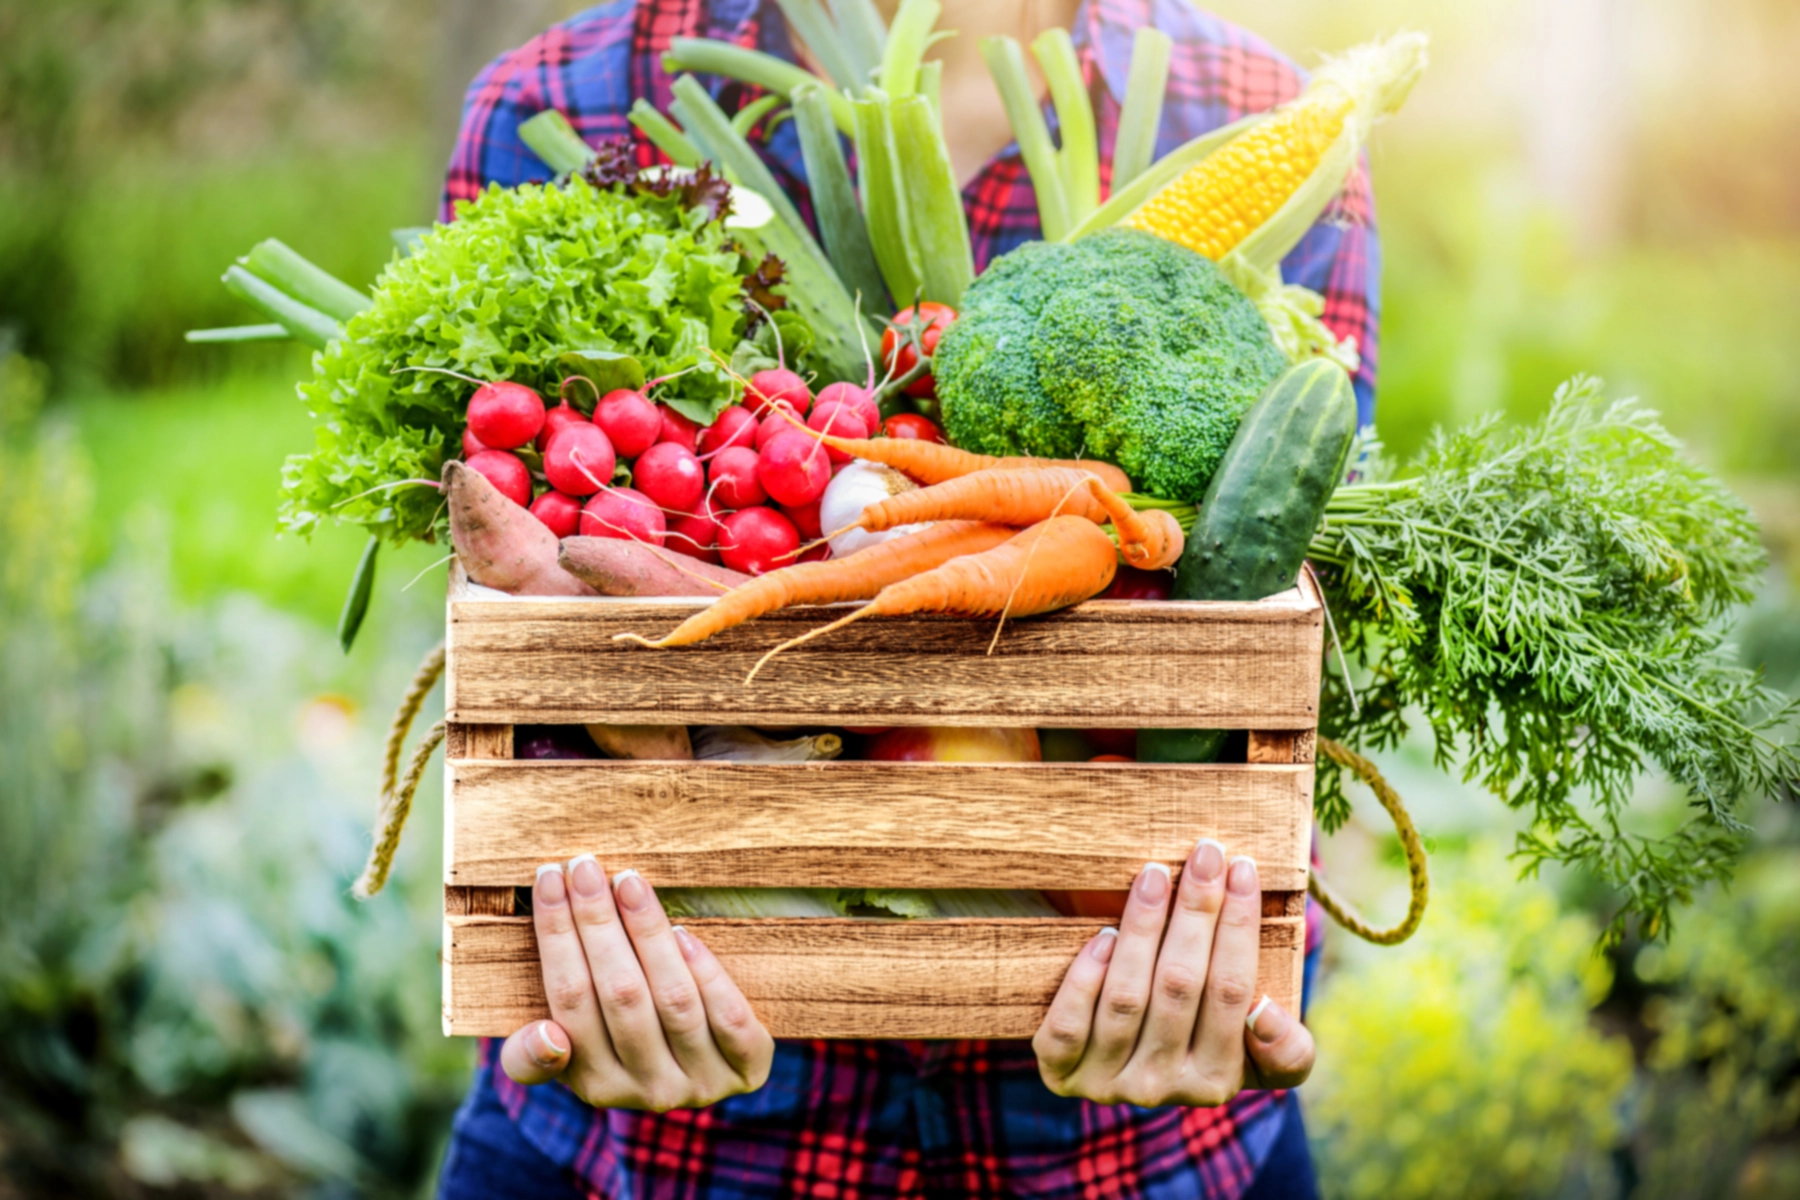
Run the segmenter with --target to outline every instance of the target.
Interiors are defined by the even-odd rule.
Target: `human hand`
[[[1169,915],[1170,873],[1162,864],[1146,865],[1135,881],[1117,931],[1106,929],[1092,939],[1073,962],[1033,1042],[1042,1078],[1052,1092],[1103,1103],[1220,1105],[1244,1088],[1293,1087],[1306,1080],[1316,1056],[1312,1037],[1302,1024],[1266,997],[1254,1002],[1262,907],[1255,863],[1244,856],[1226,863],[1220,843],[1204,838],[1190,856]]]
[[[621,872],[610,885],[592,854],[540,867],[533,893],[533,916],[552,1019],[530,1023],[505,1040],[499,1061],[508,1076],[522,1085],[559,1079],[587,1103],[600,1107],[662,1111],[703,1106],[760,1087],[768,1077],[775,1043],[714,955],[692,933],[671,925],[651,886],[634,871]]]

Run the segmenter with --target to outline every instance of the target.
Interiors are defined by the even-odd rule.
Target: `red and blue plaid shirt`
[[[1280,1093],[1246,1092],[1222,1107],[1143,1109],[1060,1098],[1043,1088],[1029,1044],[1016,1042],[781,1042],[765,1087],[700,1110],[655,1114],[592,1109],[558,1084],[524,1089],[498,1071],[498,1042],[484,1043],[476,1087],[492,1090],[532,1145],[606,1197],[829,1197],[846,1200],[917,1196],[1091,1198],[1236,1198],[1251,1184],[1288,1111]],[[665,160],[625,117],[636,97],[666,109],[672,92],[660,58],[675,36],[716,37],[793,59],[784,23],[759,0],[615,0],[563,23],[483,69],[470,88],[444,191],[443,218],[487,185],[547,180],[553,172],[517,137],[520,123],[543,109],[558,108],[585,138],[631,134],[644,165]],[[1175,41],[1157,153],[1295,95],[1305,78],[1290,61],[1253,35],[1183,4],[1152,0],[1087,0],[1071,31],[1096,100],[1104,186],[1136,27],[1153,21]],[[1362,420],[1371,421],[1377,344],[1379,248],[1366,169],[1359,168],[1333,207],[1283,263],[1284,276],[1325,296],[1324,321],[1338,336],[1355,336],[1364,362],[1355,382]],[[963,189],[977,268],[1040,234],[1032,185],[1015,146],[1007,146]],[[760,149],[777,179],[811,217],[794,123],[783,122]],[[757,97],[756,88],[712,78],[711,91],[728,113]],[[1308,950],[1319,942],[1319,913],[1308,905]]]

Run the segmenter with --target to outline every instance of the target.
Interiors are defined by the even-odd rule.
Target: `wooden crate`
[[[657,886],[1125,889],[1147,860],[1179,869],[1196,839],[1208,835],[1257,860],[1264,890],[1260,988],[1299,1011],[1323,612],[1309,584],[1259,603],[1098,602],[1008,625],[995,654],[986,653],[993,623],[946,617],[873,618],[782,654],[745,687],[745,673],[768,648],[822,621],[820,609],[775,614],[695,647],[658,651],[613,641],[615,632],[662,633],[704,601],[577,598],[502,599],[453,579],[448,612],[444,1027],[452,1035],[504,1035],[547,1012],[530,916],[515,913],[515,889],[530,887],[538,865],[592,851],[610,873],[632,866]],[[1103,919],[902,920],[698,919],[685,922],[723,961],[777,1037],[1030,1037],[1074,956]],[[653,763],[610,761],[512,761],[512,726],[587,722],[857,726],[1208,727],[1250,730],[1248,764]]]

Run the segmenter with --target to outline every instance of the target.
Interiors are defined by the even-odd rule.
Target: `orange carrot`
[[[1063,608],[1094,596],[1109,586],[1117,569],[1118,555],[1111,541],[1092,520],[1076,516],[1056,516],[1020,532],[992,550],[957,558],[883,588],[873,601],[842,618],[781,644],[760,659],[747,678],[747,684],[770,658],[784,650],[869,616],[936,612],[983,616],[1028,616]]]
[[[1132,490],[1130,481],[1123,471],[1113,464],[1088,460],[1062,460],[980,455],[938,443],[902,438],[852,439],[805,430],[824,444],[845,453],[895,468],[925,485],[936,484],[978,471],[995,469],[1072,468],[1090,472],[1115,492],[1128,492]]]
[[[842,559],[798,564],[769,572],[736,588],[656,642],[631,633],[615,635],[615,640],[626,640],[653,647],[690,645],[782,607],[869,599],[891,584],[929,570],[955,558],[989,550],[1011,539],[1017,531],[1003,525],[968,521],[944,521],[912,534],[873,545]]]
[[[946,520],[982,520],[1023,527],[1060,515],[1081,516],[1096,523],[1112,521],[1119,534],[1121,552],[1129,564],[1150,570],[1172,565],[1180,556],[1184,542],[1178,524],[1165,512],[1160,519],[1138,512],[1085,469],[1044,466],[1026,469],[986,469],[917,490],[898,493],[866,507],[854,527],[875,532],[913,523]]]

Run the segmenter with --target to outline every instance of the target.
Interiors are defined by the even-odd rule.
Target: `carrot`
[[[991,550],[958,558],[883,588],[873,601],[842,618],[779,645],[761,658],[745,680],[749,682],[769,659],[784,650],[872,615],[897,615],[932,612],[985,616],[1028,616],[1063,608],[1094,596],[1109,586],[1117,569],[1118,555],[1111,541],[1095,522],[1080,516],[1057,516],[1025,529]]]
[[[615,538],[576,536],[562,540],[559,561],[564,569],[607,596],[718,596],[750,580],[750,576],[644,543]]]
[[[658,648],[693,644],[782,607],[870,599],[890,584],[927,571],[957,557],[989,550],[1012,538],[1016,531],[1003,525],[968,521],[944,521],[912,534],[879,543],[841,559],[798,564],[769,572],[736,588],[656,642],[628,632],[614,638]]]
[[[501,493],[487,478],[458,460],[446,462],[442,477],[448,507],[453,545],[469,578],[478,584],[517,595],[594,595],[594,590],[558,564],[558,539],[539,519]]]
[[[932,485],[982,470],[1044,468],[1071,468],[1091,472],[1116,493],[1132,491],[1130,479],[1116,465],[1092,460],[1060,460],[980,455],[945,445],[916,439],[892,438],[866,439],[843,438],[806,429],[809,434],[830,448],[897,469],[925,485]]]
[[[1099,524],[1111,520],[1119,534],[1121,551],[1129,564],[1146,569],[1170,566],[1180,557],[1184,542],[1178,524],[1167,512],[1157,517],[1135,511],[1090,472],[1079,468],[1044,466],[1026,469],[989,468],[923,488],[899,493],[867,506],[853,527],[876,532],[913,523],[950,520],[979,520],[1026,527],[1059,515],[1080,516]]]

